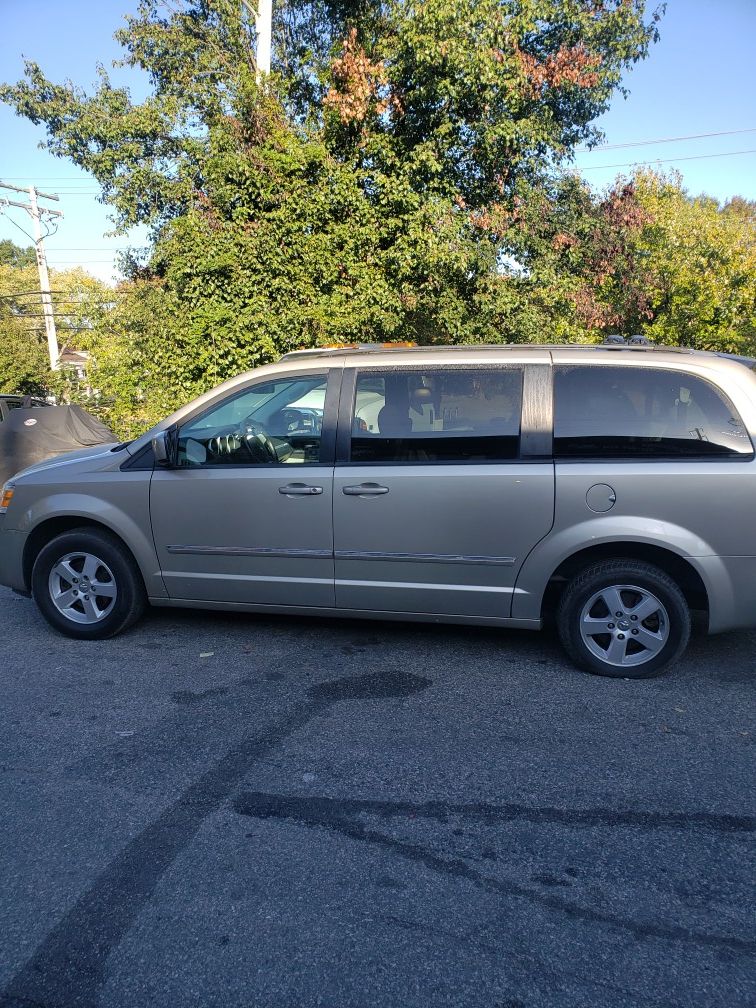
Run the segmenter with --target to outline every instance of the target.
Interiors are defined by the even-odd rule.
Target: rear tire
[[[114,535],[98,529],[80,528],[58,535],[41,550],[33,566],[31,581],[32,594],[43,616],[54,629],[71,638],[95,640],[113,637],[137,621],[146,607],[146,595],[140,572],[132,556]]]
[[[691,615],[685,598],[678,584],[659,568],[641,561],[617,560],[594,564],[576,575],[565,588],[558,607],[557,622],[560,639],[569,656],[578,667],[592,674],[620,678],[648,678],[658,675],[679,659],[688,643],[691,626]]]

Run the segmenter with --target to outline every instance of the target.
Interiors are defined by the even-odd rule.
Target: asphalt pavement
[[[631,681],[592,678],[571,668],[551,634],[457,627],[157,611],[117,640],[87,644],[58,636],[41,621],[32,602],[0,590],[0,1008],[541,1008],[747,1006],[756,1005],[756,758],[756,632],[695,637],[685,659],[662,679]]]

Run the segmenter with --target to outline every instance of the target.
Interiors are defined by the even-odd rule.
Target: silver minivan
[[[713,353],[614,344],[609,346],[493,346],[401,349],[371,346],[297,352],[229,381],[199,398],[133,442],[81,451],[26,469],[3,487],[0,511],[0,583],[33,596],[49,624],[71,637],[107,638],[126,628],[150,605],[432,621],[537,629],[554,616],[563,645],[576,664],[589,672],[626,678],[654,676],[677,659],[687,644],[693,610],[703,614],[710,633],[756,626],[756,361]]]

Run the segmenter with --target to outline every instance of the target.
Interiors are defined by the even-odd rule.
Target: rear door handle
[[[294,483],[288,485],[282,486],[278,488],[278,492],[283,495],[290,496],[304,496],[319,495],[323,493],[323,488],[319,486],[309,485],[301,483]]]
[[[370,496],[386,494],[389,492],[389,488],[375,483],[364,483],[359,485],[343,486],[343,494],[350,496]]]

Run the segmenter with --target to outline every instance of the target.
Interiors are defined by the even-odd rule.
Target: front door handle
[[[278,488],[278,492],[283,495],[290,496],[304,496],[319,495],[323,493],[323,488],[319,486],[309,485],[301,483],[294,483],[288,485],[282,486]]]
[[[364,483],[359,485],[343,486],[343,494],[350,496],[372,496],[385,494],[389,492],[389,488],[375,483]]]

